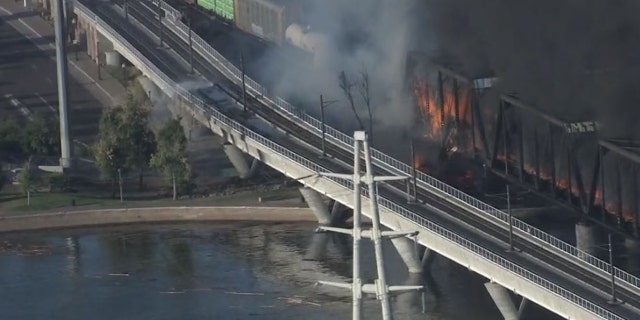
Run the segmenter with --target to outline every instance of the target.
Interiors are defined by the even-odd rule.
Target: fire
[[[428,173],[428,171],[425,165],[425,162],[423,156],[417,153],[416,153],[413,160],[414,166],[416,169],[417,170],[426,173]]]
[[[471,90],[463,86],[458,87],[457,94],[451,85],[443,83],[441,92],[436,84],[429,83],[424,77],[415,76],[413,86],[413,93],[422,118],[427,127],[424,137],[433,141],[444,142],[443,148],[449,152],[464,152],[473,150],[474,146],[471,137],[472,124],[471,99]],[[538,168],[532,163],[524,163],[524,171],[535,178],[537,169],[540,179],[546,181],[552,181],[551,170],[543,165]],[[561,174],[556,174],[556,187],[566,192],[569,188],[569,179],[572,179],[570,191],[573,196],[579,196],[578,186],[573,179]],[[499,153],[496,157],[501,161],[506,161],[511,165],[516,165],[519,158],[513,149],[506,159],[504,153]],[[413,160],[417,170],[426,172],[427,168],[423,158],[418,153]],[[607,201],[606,211],[616,216],[619,209],[615,201]],[[463,184],[473,180],[472,171],[468,171],[463,175],[457,178],[458,182]],[[624,207],[621,212],[624,219],[633,220],[633,209]],[[484,108],[480,110],[485,118],[490,118],[494,116],[489,108]],[[599,188],[595,192],[596,205],[601,204],[602,200],[602,194]],[[475,148],[482,147],[476,143]]]
[[[417,105],[424,121],[428,127],[425,137],[432,140],[441,140],[447,134],[452,136],[460,134],[462,132],[455,127],[456,122],[462,126],[471,127],[470,90],[466,88],[458,88],[456,109],[456,96],[454,90],[447,86],[443,86],[442,91],[442,96],[440,96],[439,90],[436,90],[429,85],[425,79],[416,76],[413,91]],[[470,148],[471,144],[470,139],[465,139],[469,142],[469,146],[459,146],[454,142],[446,141],[454,145],[448,147],[449,150],[457,150],[461,147]]]

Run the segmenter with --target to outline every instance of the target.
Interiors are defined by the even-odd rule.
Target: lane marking
[[[56,109],[45,99],[39,94],[41,93],[35,92],[35,95],[43,102],[47,105],[49,109],[55,113],[56,111]]]
[[[112,103],[117,103],[117,102],[111,93],[106,90],[103,86],[80,67],[71,59],[67,59],[67,61],[85,76],[89,79],[92,84],[96,85],[96,87],[102,91],[106,96],[112,100]],[[16,21],[18,21],[27,28],[33,33],[37,35],[38,37],[43,38],[43,36],[34,29],[20,18]],[[35,46],[43,51],[40,44],[36,43],[35,38],[31,35],[26,35],[18,30],[19,34],[20,33],[26,38],[32,42]],[[5,11],[9,16],[13,15],[13,13],[0,5],[0,10]],[[49,42],[48,46],[55,49],[55,45],[53,43]],[[51,60],[55,61],[55,56],[48,55]],[[51,83],[54,83],[48,78],[46,79]],[[10,25],[13,25],[13,22],[9,22]]]
[[[33,121],[33,116],[31,111],[21,102],[16,98],[11,98],[9,102],[21,112],[29,121]]]

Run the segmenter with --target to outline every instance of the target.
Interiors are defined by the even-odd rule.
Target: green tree
[[[37,155],[52,156],[60,154],[59,131],[59,123],[52,118],[46,119],[39,115],[36,115],[32,121],[27,122],[22,137],[24,150],[30,155]]]
[[[22,191],[27,195],[27,205],[30,206],[31,193],[35,191],[37,187],[38,183],[38,178],[36,172],[32,169],[30,164],[28,162],[18,176],[18,182]]]
[[[4,186],[7,182],[7,174],[0,168],[0,191],[2,190]]]
[[[143,190],[143,174],[144,168],[148,166],[152,155],[156,149],[156,143],[154,134],[149,128],[148,120],[149,112],[147,107],[148,99],[140,101],[135,99],[133,95],[129,93],[127,101],[127,106],[124,111],[123,116],[123,134],[127,145],[125,165],[128,168],[137,168],[139,171],[139,191]]]
[[[128,146],[123,133],[124,123],[124,109],[121,107],[114,107],[103,113],[100,120],[97,140],[93,146],[93,151],[97,166],[103,179],[111,181],[112,187],[112,198],[115,198],[116,187],[116,180],[117,178],[121,186],[120,171],[124,168],[127,158],[127,150]]]
[[[150,163],[152,167],[159,168],[162,172],[164,177],[172,183],[173,191],[173,199],[177,200],[177,185],[185,186],[189,184],[191,179],[191,169],[187,160],[187,140],[179,118],[177,119],[171,119],[158,133],[156,138],[157,142],[157,151],[151,157]]]
[[[23,140],[22,136],[23,132],[19,126],[15,118],[11,117],[8,117],[0,120],[0,161],[16,162],[24,159],[25,153],[22,142]]]

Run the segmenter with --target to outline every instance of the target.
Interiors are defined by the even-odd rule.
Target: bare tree
[[[339,85],[346,97],[355,116],[359,126],[359,130],[364,130],[364,126],[361,119],[356,110],[353,96],[352,89],[355,83],[349,82],[348,78],[345,72],[341,71],[339,78]]]
[[[372,143],[373,141],[373,116],[371,106],[370,86],[369,77],[367,70],[364,66],[360,74],[362,80],[358,84],[358,88],[367,108],[368,113],[369,117],[369,138]]]

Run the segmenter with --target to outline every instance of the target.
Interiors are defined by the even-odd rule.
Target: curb
[[[0,232],[11,232],[53,229],[130,224],[154,223],[199,222],[226,221],[252,221],[275,222],[315,222],[317,221],[310,208],[270,207],[255,207],[229,206],[227,207],[161,207],[89,210],[83,211],[60,212],[4,217],[0,217]]]

